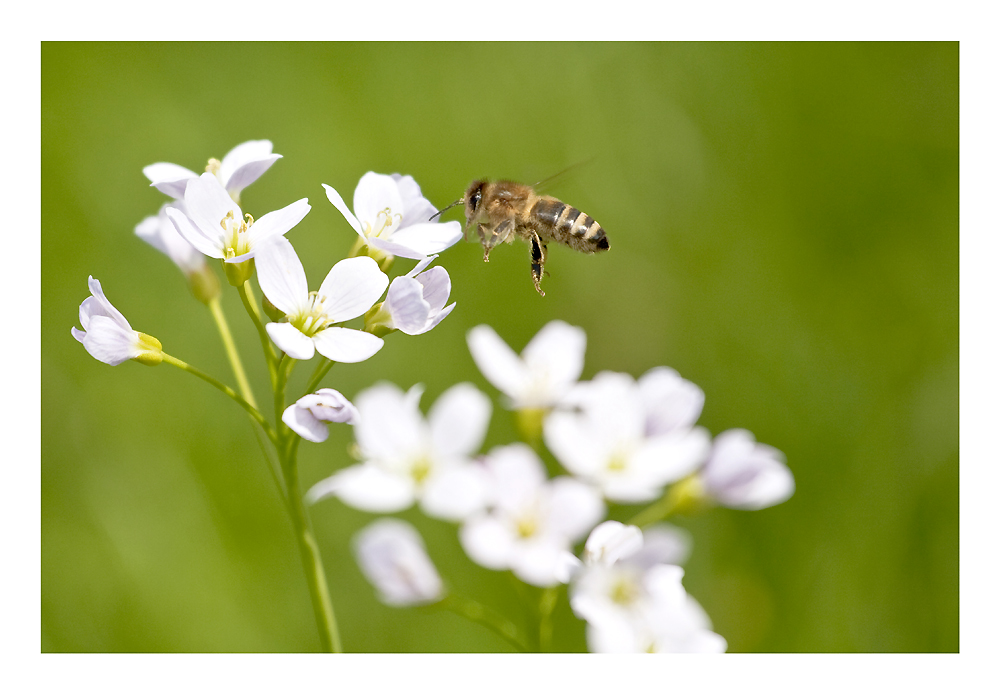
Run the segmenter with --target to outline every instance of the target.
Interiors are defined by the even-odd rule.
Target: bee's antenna
[[[449,209],[463,202],[463,198],[461,198],[442,209],[437,212],[428,219],[428,221],[433,220],[433,219]]]

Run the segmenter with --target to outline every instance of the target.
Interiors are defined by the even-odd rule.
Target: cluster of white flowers
[[[131,360],[150,365],[166,362],[203,378],[240,404],[268,435],[280,460],[278,487],[302,508],[294,460],[299,440],[325,442],[330,422],[353,425],[358,460],[314,485],[303,498],[311,504],[331,496],[361,511],[387,514],[418,506],[428,516],[457,524],[460,544],[472,562],[553,592],[566,583],[573,612],[586,622],[589,648],[599,652],[724,651],[726,640],[712,632],[708,617],[680,583],[691,540],[679,529],[655,523],[672,512],[717,504],[737,509],[760,509],[785,501],[794,492],[794,480],[779,451],[756,442],[751,432],[735,428],[713,438],[698,422],[705,394],[670,368],[655,367],[636,380],[628,374],[604,372],[582,382],[587,335],[582,329],[554,320],[541,329],[518,356],[490,326],[476,326],[467,335],[472,358],[486,379],[502,393],[501,404],[516,413],[523,441],[482,451],[493,409],[490,398],[470,383],[459,383],[441,394],[425,417],[420,408],[422,385],[405,391],[384,381],[362,391],[351,401],[336,389],[316,388],[331,362],[361,363],[376,354],[392,331],[417,336],[437,326],[453,309],[449,272],[431,262],[463,236],[458,222],[434,222],[435,210],[411,176],[365,173],[355,189],[352,212],[335,189],[323,183],[328,198],[359,236],[349,257],[334,263],[317,291],[310,291],[302,262],[286,236],[311,210],[306,197],[255,219],[240,206],[240,193],[280,158],[267,140],[242,143],[200,175],[176,164],[157,163],[143,169],[153,186],[173,199],[136,227],[136,234],[169,257],[184,272],[196,297],[212,309],[224,341],[232,341],[216,300],[221,286],[206,257],[218,260],[258,329],[275,393],[274,425],[258,411],[234,347],[226,346],[242,394],[166,353],[157,339],[134,330],[92,276],[73,336],[97,359],[113,366]],[[397,519],[379,519],[355,536],[354,549],[359,565],[385,603],[398,606],[445,602],[450,598],[415,528]],[[311,360],[317,352],[324,358],[307,392],[286,408],[285,391],[293,360]],[[646,529],[606,520],[606,502],[649,505],[635,517]],[[410,271],[391,280],[387,274],[396,256],[418,261]],[[291,513],[305,548],[315,548],[303,513]],[[567,474],[551,477],[541,455],[544,445]],[[255,275],[265,302],[266,324],[253,298],[250,281]],[[321,572],[317,551],[305,549],[303,557]],[[571,552],[590,533],[580,561]],[[518,644],[507,621],[499,631]],[[363,316],[361,330],[343,325]]]
[[[360,420],[354,428],[363,461],[317,484],[308,494],[312,502],[331,495],[360,510],[384,513],[405,509],[418,500],[427,515],[459,523],[459,542],[472,561],[492,570],[508,570],[525,583],[546,588],[569,583],[572,610],[587,623],[588,646],[593,652],[722,652],[726,640],[713,632],[707,615],[682,586],[682,564],[691,548],[690,538],[680,529],[660,523],[641,529],[605,519],[605,499],[619,504],[660,503],[682,495],[686,502],[713,503],[739,509],[759,509],[785,501],[794,491],[794,480],[779,451],[756,443],[748,431],[737,429],[722,433],[713,441],[707,430],[696,425],[704,403],[703,391],[668,367],[653,368],[637,380],[626,374],[603,372],[581,383],[586,337],[583,330],[555,320],[541,329],[519,356],[487,325],[476,326],[467,335],[471,355],[487,380],[503,394],[502,404],[518,412],[532,412],[543,421],[544,443],[568,474],[551,478],[537,452],[523,442],[499,446],[479,456],[491,411],[488,399],[470,384],[459,384],[441,396],[425,421],[419,409],[420,385],[405,393],[390,384],[380,384],[357,395]],[[355,544],[360,563],[386,603],[398,606],[436,601],[445,595],[416,530],[409,524],[377,522],[361,533]],[[581,562],[570,550],[590,532]]]

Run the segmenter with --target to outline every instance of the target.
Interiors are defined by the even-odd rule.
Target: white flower
[[[697,476],[707,494],[723,505],[736,509],[757,510],[785,502],[794,492],[795,486],[794,477],[784,462],[784,455],[774,448],[756,442],[752,433],[742,429],[733,429],[717,435],[707,461]]]
[[[481,467],[470,460],[482,444],[490,417],[491,405],[487,397],[468,382],[457,384],[441,395],[425,420],[418,409],[423,387],[415,386],[405,393],[390,383],[380,383],[360,393],[355,400],[359,413],[355,434],[363,462],[340,471],[315,485],[306,496],[312,503],[332,494],[352,507],[368,511],[389,513],[406,509],[418,500],[423,511],[429,515],[449,520],[459,520],[482,508],[486,492]]]
[[[467,342],[474,361],[487,380],[507,396],[510,409],[543,409],[553,407],[567,394],[582,372],[586,340],[585,332],[580,328],[555,320],[544,326],[532,339],[518,357],[490,326],[479,325],[468,332]]]
[[[109,301],[104,295],[100,282],[91,276],[87,281],[92,295],[82,302],[79,309],[79,319],[83,330],[71,327],[71,333],[95,359],[113,366],[132,359],[148,364],[158,364],[162,359],[160,342],[155,338],[133,330],[127,320]]]
[[[432,329],[454,309],[456,302],[445,307],[451,290],[451,284],[448,272],[443,267],[436,267],[425,271],[424,269],[436,256],[432,256],[420,262],[407,276],[399,276],[392,280],[387,293],[387,297],[376,315],[372,317],[371,325],[382,325],[387,330],[398,330],[409,335],[419,335]]]
[[[158,215],[147,217],[134,229],[137,236],[170,258],[186,276],[201,271],[205,268],[205,256],[180,235],[167,215],[167,209],[172,206],[183,212],[183,202],[178,201],[172,204],[168,203],[161,206]]]
[[[184,212],[171,206],[165,212],[183,238],[202,253],[210,257],[222,259],[225,263],[238,264],[253,258],[258,250],[270,239],[283,235],[298,223],[311,209],[305,197],[281,209],[268,213],[255,222],[248,214],[245,219],[240,207],[233,201],[213,174],[207,173],[189,181],[184,192]]]
[[[638,528],[609,520],[595,528],[586,542],[583,562],[578,564],[570,590],[570,604],[576,615],[588,622],[588,646],[592,652],[720,652],[726,649],[725,639],[713,633],[707,616],[694,599],[686,593],[681,582],[684,572],[680,567],[656,561],[655,551],[650,553],[643,546],[643,537]]]
[[[333,389],[323,388],[312,394],[305,395],[292,405],[286,408],[282,416],[282,421],[303,438],[313,442],[321,442],[326,440],[328,436],[327,424],[331,422],[340,423],[356,424],[358,419],[358,411],[351,402],[339,392]]]
[[[330,186],[323,184],[329,200],[341,213],[359,235],[362,243],[390,255],[413,259],[422,259],[429,255],[443,251],[456,243],[463,236],[459,222],[442,223],[429,220],[438,211],[421,193],[419,186],[412,177],[398,174],[387,175],[368,172],[361,178],[354,194],[354,214],[350,211],[339,193]]]
[[[246,141],[232,149],[221,161],[210,159],[206,171],[214,175],[233,200],[239,201],[240,192],[263,174],[281,155],[272,153],[272,144],[269,140]],[[155,163],[144,168],[143,172],[151,182],[151,186],[172,197],[179,200],[184,198],[186,187],[190,181],[198,178],[198,174],[183,167],[172,163]]]
[[[601,372],[590,382],[579,384],[563,403],[575,403],[577,410],[556,410],[545,422],[545,442],[559,461],[569,472],[597,485],[607,499],[627,503],[650,501],[660,496],[666,484],[679,480],[695,470],[705,458],[709,447],[709,434],[702,428],[677,427],[653,436],[647,436],[648,422],[651,418],[645,406],[639,385],[627,374]]]
[[[646,417],[646,434],[652,436],[694,426],[701,413],[705,397],[703,392],[697,385],[680,377],[676,371],[667,367],[656,367],[646,372],[638,381],[639,396],[644,408]]]
[[[362,331],[338,327],[334,325],[364,314],[382,294],[388,284],[388,278],[371,258],[363,257],[341,260],[329,271],[318,292],[310,293],[303,267],[292,245],[283,236],[272,240],[257,256],[258,281],[264,294],[273,305],[286,314],[287,322],[267,323],[266,330],[276,345],[290,357],[301,360],[311,359],[317,350],[329,360],[350,363],[360,362],[374,355],[383,345],[382,339]]]
[[[485,462],[489,474],[490,510],[469,520],[460,531],[460,542],[472,560],[485,567],[496,570],[510,569],[521,580],[537,586],[550,586],[559,583],[564,553],[604,516],[605,508],[598,493],[587,485],[571,478],[563,477],[547,480],[544,466],[533,451],[523,443],[493,448]]]
[[[443,586],[440,576],[426,553],[423,541],[419,534],[409,523],[393,518],[384,518],[369,524],[354,537],[353,546],[358,563],[366,578],[376,587],[379,599],[384,603],[393,606],[406,606],[436,602],[443,597]]]

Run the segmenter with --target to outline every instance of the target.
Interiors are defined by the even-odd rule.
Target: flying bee
[[[554,241],[586,254],[609,250],[610,245],[603,229],[594,219],[575,208],[553,197],[536,194],[532,186],[509,181],[475,180],[467,189],[462,198],[451,205],[464,204],[466,220],[465,231],[466,237],[474,226],[484,248],[484,261],[488,263],[491,250],[501,242],[512,243],[515,238],[521,238],[530,245],[531,272],[534,285],[540,295],[546,295],[540,286],[546,260],[548,242]]]

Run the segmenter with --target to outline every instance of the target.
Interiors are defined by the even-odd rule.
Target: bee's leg
[[[541,296],[545,296],[545,292],[540,288],[540,282],[543,275],[544,267],[547,255],[547,248],[541,241],[537,233],[533,233],[530,239],[531,271],[535,288]]]
[[[513,232],[514,226],[514,221],[510,219],[503,221],[493,229],[484,224],[478,224],[478,231],[484,250],[484,262],[489,262],[489,253],[495,246],[506,240],[509,235]]]

